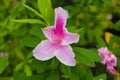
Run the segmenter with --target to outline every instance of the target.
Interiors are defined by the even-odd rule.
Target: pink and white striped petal
[[[33,51],[33,55],[36,59],[40,60],[44,60],[42,61],[50,59],[55,56],[55,50],[56,50],[53,44],[48,40],[45,40],[43,41],[39,44],[38,45]]]
[[[64,46],[61,46],[58,50],[56,54],[57,59],[62,63],[69,66],[75,66],[76,65],[76,61],[74,59],[74,54],[71,47],[68,45]]]

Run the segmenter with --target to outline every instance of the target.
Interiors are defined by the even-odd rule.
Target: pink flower
[[[107,60],[106,58],[106,64],[107,62],[108,69],[112,69],[110,68],[118,66],[117,65],[117,59],[115,55],[113,54],[108,54],[110,55],[106,56]]]
[[[115,55],[114,54],[110,54],[106,57],[108,57],[107,60],[107,64],[106,62],[107,66],[107,69],[110,74],[115,75],[118,73],[115,69],[114,67],[118,66],[117,65],[117,59]]]
[[[55,22],[54,26],[50,26],[42,29],[43,32],[47,39],[48,37],[48,40],[45,40],[41,41],[41,43],[37,45],[37,46],[33,51],[33,55],[36,59],[44,61],[52,58],[55,56],[56,56],[58,60],[62,63],[66,65],[73,66],[75,66],[76,63],[74,59],[74,53],[70,45],[68,44],[77,43],[79,40],[79,35],[74,33],[69,33],[65,27],[67,18],[68,18],[68,12],[62,8],[60,7],[59,7],[55,9]]]
[[[99,49],[98,48],[98,52],[101,57],[102,58],[103,58],[102,64],[106,64],[107,61],[105,61],[109,58],[105,57],[109,54],[109,51],[107,47],[103,48],[103,47]]]
[[[108,69],[107,67],[107,70],[108,72],[113,75],[117,75],[118,73],[114,67],[112,67]]]
[[[103,48],[103,47],[99,49],[98,50],[99,54],[102,58],[106,58],[104,57],[109,54],[109,51],[107,47]]]
[[[108,50],[106,46],[105,48],[102,48],[98,49],[99,54],[103,60],[102,63],[102,64],[106,64],[107,66],[107,70],[110,74],[115,75],[118,73],[115,69],[114,67],[118,66],[117,65],[117,57]]]

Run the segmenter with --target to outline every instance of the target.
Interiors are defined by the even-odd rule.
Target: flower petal
[[[52,41],[53,31],[53,27],[49,26],[51,27],[42,28],[42,30],[44,34],[46,37],[47,38],[51,41]]]
[[[55,9],[55,28],[60,31],[63,31],[65,29],[66,21],[69,16],[68,17],[68,12],[62,8],[60,7],[56,8]]]
[[[66,65],[71,66],[75,66],[76,64],[75,60],[74,59],[74,54],[71,47],[68,45],[66,46],[62,46],[59,48],[57,54],[56,52],[56,57],[57,57],[59,61]]]
[[[118,74],[118,73],[113,66],[111,69],[107,69],[107,70],[110,74],[114,75]]]
[[[62,45],[66,45],[74,43],[77,43],[79,41],[79,37],[81,37],[77,34],[73,33],[65,33],[64,37],[62,41]]]
[[[99,54],[104,60],[105,56],[107,56],[109,53],[109,51],[107,47],[103,48],[103,47],[99,49],[98,50]]]
[[[108,67],[112,66],[116,67],[117,65],[117,58],[114,54],[110,54],[108,57],[107,61],[107,65]]]
[[[47,60],[55,56],[55,54],[54,53],[56,49],[55,48],[53,44],[48,40],[45,40],[43,41],[39,44],[38,45],[33,51],[33,55],[36,59],[41,60]]]
[[[106,64],[108,63],[108,58],[110,57],[106,56],[105,57],[101,63],[105,65]]]
[[[61,43],[62,39],[63,39],[64,33],[59,33],[53,28],[55,27],[45,27],[47,28],[42,28],[42,30],[45,36],[53,43]]]

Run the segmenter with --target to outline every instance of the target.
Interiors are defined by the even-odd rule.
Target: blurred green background
[[[66,26],[70,32],[72,32],[79,33],[81,37],[80,36],[80,40],[78,44],[74,44],[71,46],[75,46],[82,47],[92,49],[96,48],[97,42],[95,41],[96,37],[97,36],[101,36],[103,40],[107,43],[107,45],[111,51],[115,53],[118,57],[118,66],[117,70],[120,71],[120,42],[120,0],[51,0],[52,9],[49,9],[49,15],[44,19],[39,15],[40,11],[39,10],[39,6],[37,2],[39,0],[0,0],[0,80],[13,80],[13,75],[15,79],[16,80],[27,80],[23,78],[24,74],[24,72],[27,76],[31,76],[35,72],[31,71],[31,66],[36,66],[34,65],[30,65],[33,60],[32,51],[37,44],[41,42],[40,41],[45,39],[45,37],[42,32],[40,28],[44,27],[55,24],[54,23],[54,11],[52,10],[55,8],[60,6],[69,11],[69,18],[67,22]],[[98,70],[98,73],[94,68],[92,69],[93,75],[102,74],[99,72],[102,72],[106,69],[100,70]],[[113,80],[113,77],[110,77],[110,75],[108,75],[108,80]],[[50,6],[50,2],[46,7],[44,8],[48,8]],[[38,80],[40,79],[36,79],[32,78],[34,79],[27,79],[30,80]],[[62,80],[68,80],[65,75],[65,79]],[[99,64],[95,66],[97,67],[101,64]],[[19,73],[23,73],[20,76]],[[22,76],[23,79],[21,79]],[[38,20],[33,20],[36,19]],[[95,70],[96,72],[93,71]]]

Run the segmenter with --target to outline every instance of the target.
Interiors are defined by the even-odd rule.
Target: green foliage
[[[120,31],[120,20],[118,21],[114,24],[113,23],[113,27],[112,28],[116,30]]]
[[[51,72],[47,79],[45,80],[59,80],[59,74],[57,70],[55,70],[51,71]]]
[[[34,9],[25,4],[22,4],[23,6],[34,13],[41,18],[43,18],[41,14],[39,13]]]
[[[51,1],[49,0],[44,1],[46,0],[38,0],[37,4],[38,2],[38,7],[42,15],[44,15],[44,17],[46,17],[48,13],[49,8],[51,8]],[[44,3],[44,4],[43,5],[43,3]]]
[[[51,60],[53,61],[46,61],[44,62],[36,60],[33,60],[31,64],[31,68],[34,72],[35,69],[37,72],[37,73],[41,73],[47,70],[52,69],[56,69],[56,68],[58,65],[58,61],[57,61],[54,59]],[[34,66],[33,67],[33,65],[34,65]],[[48,65],[49,65],[49,66],[48,67]]]
[[[42,21],[35,19],[19,19],[15,20],[11,20],[11,21],[23,23],[29,23],[34,24],[32,23],[44,24]]]
[[[25,80],[26,80],[26,74],[24,73],[20,74],[22,73],[14,72],[14,80],[22,80],[20,79]]]
[[[39,24],[37,27],[37,25],[34,27],[32,27],[31,32],[33,35],[39,38],[40,38],[40,40],[46,39],[45,38],[45,36],[41,33],[43,33],[40,27],[39,28]]]
[[[92,51],[87,49],[75,47],[74,50],[76,57],[76,59],[78,62],[90,67],[94,67],[95,65],[94,61],[95,62],[100,62],[101,60],[101,59],[97,52],[96,51]]]
[[[105,47],[107,46],[105,42],[101,37],[97,36],[96,35],[96,40],[98,45],[97,46],[98,48]]]
[[[98,54],[97,49],[101,48],[102,47],[108,47],[111,52],[117,56],[117,64],[116,69],[119,73],[120,71],[120,19],[119,21],[120,15],[120,5],[120,1],[118,0],[63,0],[59,0],[61,1],[53,0],[1,0],[0,3],[0,54],[5,52],[8,53],[8,56],[4,55],[0,55],[0,80],[101,80],[99,79],[106,80],[112,80],[116,78],[117,76],[108,75],[107,71],[106,70],[106,66],[102,65],[101,62],[102,60]],[[71,45],[72,48],[75,55],[76,65],[76,66],[71,67],[63,64],[57,59],[55,57],[49,60],[45,61],[41,61],[34,58],[32,52],[33,50],[41,41],[46,39],[41,29],[42,28],[50,26],[53,26],[55,17],[54,10],[56,8],[60,6],[66,9],[69,13],[69,19],[67,20],[66,27],[70,33],[77,33],[80,35],[80,39],[78,43],[74,44]],[[106,32],[110,32],[112,34],[112,38],[111,36],[103,34]],[[108,41],[106,39],[107,36],[109,38]]]
[[[50,19],[53,13],[52,4],[51,5],[51,0],[38,0],[37,2],[39,10],[42,15],[49,26]]]
[[[86,80],[93,80],[93,75],[91,70],[89,69],[87,69],[86,74]]]
[[[106,80],[106,74],[102,74],[100,75],[96,77],[95,76],[95,80],[98,80],[103,79],[101,80]]]
[[[0,74],[1,74],[8,64],[8,59],[5,57],[0,57]]]
[[[41,40],[34,38],[26,37],[20,40],[21,47],[22,46],[31,47],[35,47],[40,41]]]

